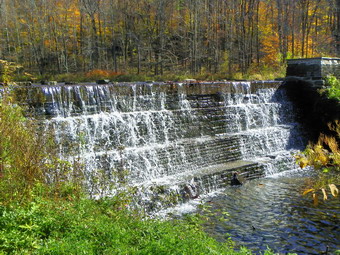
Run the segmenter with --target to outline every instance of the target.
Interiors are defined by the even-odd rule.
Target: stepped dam
[[[130,186],[135,187],[137,203],[149,210],[156,210],[178,204],[229,185],[234,171],[242,179],[253,179],[278,172],[296,168],[293,155],[296,151],[304,148],[306,141],[303,131],[297,122],[293,105],[288,99],[281,81],[242,81],[236,82],[170,83],[140,83],[61,85],[46,86],[38,85],[16,88],[15,93],[18,100],[27,106],[30,116],[39,122],[42,132],[53,131],[61,158],[73,162],[78,161],[84,168],[85,184],[92,198],[114,194],[116,186],[122,179]]]

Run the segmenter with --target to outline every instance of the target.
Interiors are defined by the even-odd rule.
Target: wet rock
[[[53,86],[57,85],[57,81],[47,81],[44,80],[40,81],[41,85],[46,85]]]
[[[110,82],[110,80],[106,79],[102,79],[104,80],[97,80],[96,83],[99,84],[109,84]]]
[[[234,171],[230,184],[232,186],[238,186],[242,185],[242,184],[238,178],[237,175],[239,175],[235,172]]]
[[[198,198],[199,194],[199,190],[197,186],[196,188],[196,185],[192,184],[186,184],[184,187],[184,189],[186,193],[189,197],[189,198],[193,199]]]
[[[24,82],[16,82],[16,85],[19,86],[32,86],[32,82],[28,81]]]

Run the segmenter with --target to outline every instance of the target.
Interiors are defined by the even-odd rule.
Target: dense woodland
[[[288,58],[326,56],[340,56],[340,18],[339,14],[340,0],[0,0],[0,58],[23,65],[30,72],[41,74],[51,74],[81,72],[88,72],[95,69],[108,70],[118,73],[146,73],[161,75],[167,72],[186,72],[191,74],[223,72],[229,74],[236,72],[246,73],[278,67]]]

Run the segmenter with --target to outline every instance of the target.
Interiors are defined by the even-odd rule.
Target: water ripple
[[[211,216],[211,223],[206,226],[208,232],[221,241],[225,240],[230,235],[235,242],[240,246],[246,246],[259,253],[269,247],[275,251],[281,253],[294,252],[298,254],[319,254],[326,251],[329,246],[329,254],[340,249],[340,242],[339,238],[340,234],[339,223],[340,207],[339,198],[329,197],[328,201],[320,201],[319,206],[314,206],[310,196],[301,196],[301,191],[307,177],[297,173],[296,175],[282,176],[251,181],[240,187],[230,187],[225,190],[224,194],[213,198],[209,203],[211,210],[216,212],[223,211],[227,211],[230,217],[225,217],[227,221],[223,222],[216,220],[222,215]]]

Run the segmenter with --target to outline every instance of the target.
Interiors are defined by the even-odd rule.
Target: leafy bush
[[[322,195],[324,200],[328,199],[327,190],[330,191],[333,196],[337,196],[339,192],[335,184],[340,183],[340,150],[338,142],[340,138],[340,121],[337,120],[333,123],[328,124],[329,130],[336,132],[336,137],[327,136],[323,134],[320,134],[317,144],[309,144],[303,153],[296,156],[298,162],[301,168],[308,166],[312,166],[314,169],[319,170],[318,178],[315,178],[314,183],[309,186],[313,187],[308,189],[303,193],[306,194],[311,193],[315,204],[318,204],[318,193]],[[326,80],[327,89],[321,90],[321,93],[325,93],[328,98],[340,100],[340,80],[333,76],[328,76]]]
[[[122,73],[118,73],[113,71],[108,70],[94,69],[96,70],[92,70],[86,73],[85,72],[85,77],[89,80],[96,81],[94,80],[105,79],[113,79],[117,76],[122,75]]]
[[[338,99],[340,102],[340,80],[339,80],[334,76],[328,76],[326,79],[326,85],[329,87],[326,90],[327,96],[330,98],[334,99]]]
[[[320,169],[325,172],[329,172],[331,170],[340,171],[340,149],[337,140],[337,138],[320,134],[317,144],[309,144],[306,149],[303,153],[297,156],[298,163],[299,163],[301,168],[308,166],[312,166],[316,169]],[[336,123],[328,125],[330,129],[337,132],[338,139],[340,136],[340,124],[339,120],[334,122]]]
[[[57,150],[51,133],[38,133],[39,127],[31,121],[23,116],[23,109],[14,102],[10,93],[5,87],[0,99],[0,204],[9,204],[13,202],[25,202],[31,199],[33,189],[38,186],[44,186],[44,196],[65,197],[76,195],[81,191],[81,172],[82,174],[81,166],[78,166],[74,173],[70,176],[71,164],[58,158]]]
[[[24,196],[28,194],[30,189],[36,181],[40,181],[44,178],[42,173],[44,158],[43,152],[39,145],[39,137],[34,135],[33,128],[30,123],[25,121],[22,114],[22,110],[18,105],[11,104],[9,96],[4,95],[3,99],[0,103],[0,173],[1,177],[0,184],[0,201],[9,201],[17,196]]]
[[[11,78],[15,71],[22,68],[20,65],[16,65],[15,63],[6,61],[7,60],[1,60],[0,58],[0,82],[3,82],[6,86],[11,80]]]

